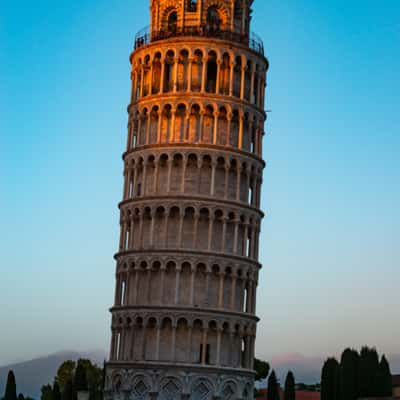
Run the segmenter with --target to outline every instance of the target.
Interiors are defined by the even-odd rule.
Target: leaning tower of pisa
[[[268,65],[261,40],[249,31],[253,0],[151,0],[150,27],[137,33],[134,50],[130,57],[132,86],[126,150],[123,155],[124,165],[124,181],[123,198],[120,204],[120,241],[117,255],[115,302],[112,308],[112,336],[109,362],[106,367],[105,400],[184,399],[206,400],[217,399],[252,399],[254,384],[253,364],[257,320],[256,313],[256,292],[260,265],[258,261],[260,225],[263,215],[260,209],[260,196],[263,170],[262,149],[263,128],[266,116],[263,109]]]

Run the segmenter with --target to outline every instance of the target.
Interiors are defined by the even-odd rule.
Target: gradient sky
[[[369,0],[255,0],[253,30],[263,37],[270,64],[266,109],[270,110],[263,150],[267,162],[263,191],[263,208],[266,213],[261,240],[263,269],[258,292],[258,314],[262,318],[258,332],[257,353],[262,358],[293,351],[309,355],[337,354],[346,346],[377,345],[379,352],[400,353],[400,267],[400,156],[399,112],[400,108],[400,2],[396,0],[375,1]],[[148,0],[2,1],[0,14],[0,255],[0,365],[64,349],[84,350],[108,348],[115,265],[112,257],[117,248],[119,224],[117,205],[122,193],[122,154],[125,144],[130,82],[129,56],[135,33],[148,23]]]

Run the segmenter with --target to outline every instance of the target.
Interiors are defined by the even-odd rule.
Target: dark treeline
[[[380,359],[375,348],[369,348],[365,346],[361,349],[360,353],[352,349],[347,349],[342,353],[340,363],[334,358],[328,358],[323,365],[321,377],[321,400],[355,400],[360,398],[377,397],[390,397],[392,393],[390,368],[385,356]]]
[[[92,364],[90,360],[80,359],[77,362],[69,360],[62,363],[57,372],[53,385],[49,384],[42,386],[41,391],[41,400],[77,400],[77,393],[80,391],[89,391],[89,400],[103,400],[103,395],[102,393],[104,385],[104,370],[93,364]]]

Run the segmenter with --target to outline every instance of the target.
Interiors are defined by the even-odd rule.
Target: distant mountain
[[[28,361],[0,367],[0,398],[3,395],[5,387],[8,372],[11,368],[16,375],[17,385],[17,392],[30,396],[36,399],[40,399],[40,390],[42,385],[49,383],[53,383],[54,377],[60,365],[66,360],[76,360],[80,358],[86,358],[99,365],[102,365],[104,360],[107,356],[105,351],[98,350],[90,352],[82,353],[71,351],[65,351],[38,358]]]

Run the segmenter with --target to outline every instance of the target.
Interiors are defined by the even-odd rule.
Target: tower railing
[[[236,33],[228,30],[223,30],[205,26],[195,26],[179,28],[169,31],[156,31],[150,34],[150,28],[147,26],[138,32],[135,37],[135,50],[156,41],[179,37],[210,37],[225,40],[236,42],[247,45],[253,50],[264,56],[264,46],[263,42],[259,36],[252,31],[249,38],[249,35]]]

